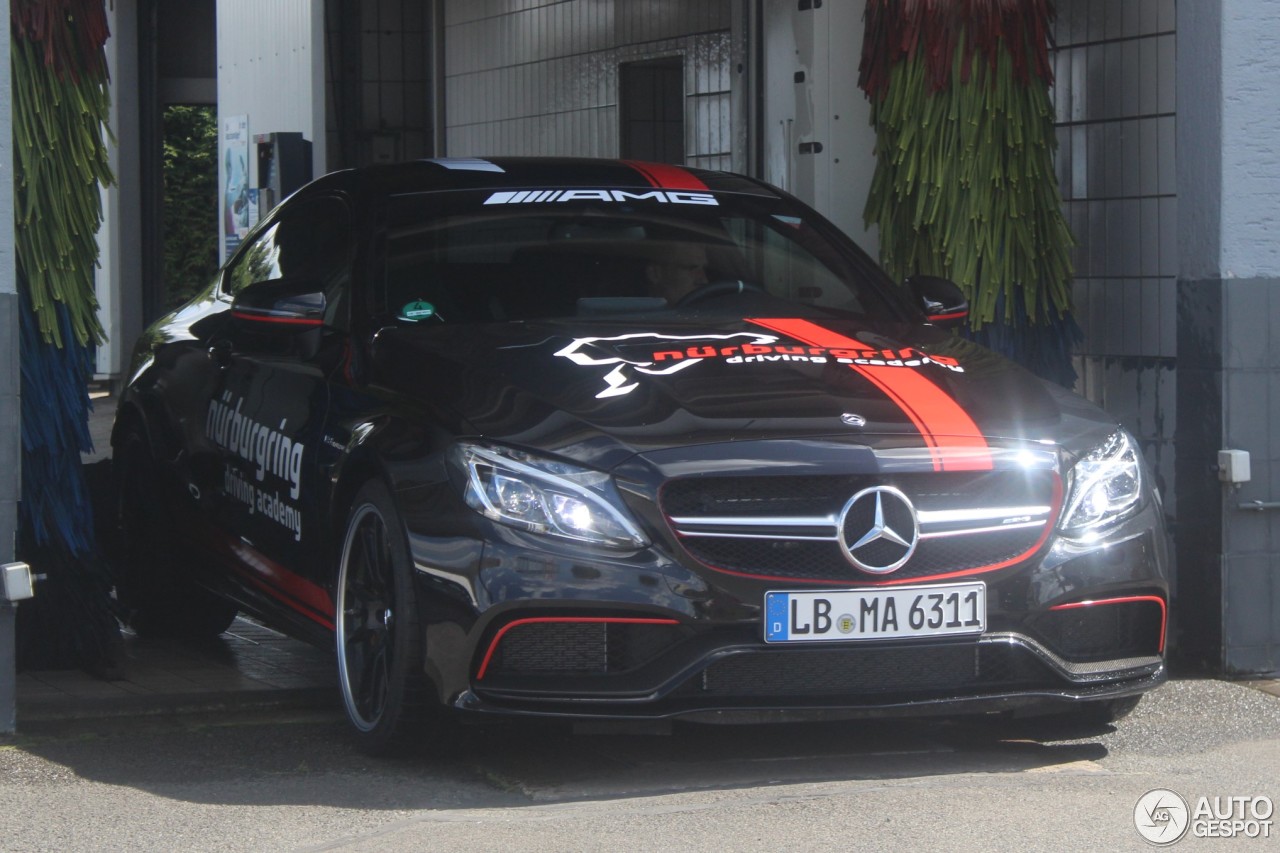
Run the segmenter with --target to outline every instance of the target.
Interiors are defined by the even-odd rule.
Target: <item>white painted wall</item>
[[[766,0],[764,7],[764,178],[798,196],[828,217],[873,256],[878,254],[878,230],[864,227],[863,210],[875,168],[875,135],[870,123],[870,104],[856,84],[861,49],[865,0],[832,0],[802,12],[796,0]],[[801,143],[821,143],[822,152],[799,154]],[[796,83],[796,72],[803,72],[803,82]]]
[[[141,178],[137,57],[138,49],[136,0],[117,0],[106,7],[111,36],[106,42],[105,50],[111,82],[111,101],[109,124],[116,141],[109,148],[109,161],[116,183],[102,191],[103,221],[98,233],[99,267],[95,275],[95,293],[99,303],[98,316],[107,340],[96,349],[95,374],[100,377],[119,378],[129,366],[128,361],[135,341],[142,331],[141,198]]]
[[[327,160],[325,126],[324,25],[324,3],[319,0],[217,0],[217,84],[219,127],[223,116],[248,115],[250,136],[271,132],[300,132],[312,145],[313,176],[319,176]],[[257,186],[256,149],[250,147],[250,186]],[[225,221],[224,201],[220,198],[219,223]],[[219,187],[225,186],[226,178],[220,161]],[[224,245],[225,234],[219,234],[219,246]]]

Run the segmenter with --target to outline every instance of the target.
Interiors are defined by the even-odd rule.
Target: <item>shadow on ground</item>
[[[738,726],[682,724],[667,735],[575,734],[568,725],[534,722],[478,726],[456,756],[441,759],[417,755],[390,760],[369,758],[352,746],[339,708],[312,711],[50,722],[27,728],[13,749],[0,750],[0,778],[19,772],[70,772],[84,781],[143,790],[162,798],[210,804],[303,804],[362,809],[405,809],[475,807],[658,795],[675,791],[720,790],[769,785],[915,777],[971,773],[1010,773],[1092,762],[1105,758],[1108,750],[1094,737],[1113,730],[1109,727],[1084,730],[1058,724],[986,720],[870,721]]]

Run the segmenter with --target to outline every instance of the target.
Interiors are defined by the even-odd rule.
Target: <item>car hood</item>
[[[591,321],[551,321],[462,326],[435,325],[385,328],[374,339],[380,381],[407,395],[431,395],[433,403],[450,405],[478,436],[555,452],[607,468],[638,452],[688,445],[773,438],[852,437],[861,443],[960,449],[1029,440],[1078,450],[1114,427],[1114,421],[1091,405],[981,347],[942,330],[920,324],[870,324],[826,318],[726,318],[694,315]]]

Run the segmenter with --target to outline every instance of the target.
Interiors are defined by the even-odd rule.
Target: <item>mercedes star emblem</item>
[[[879,486],[861,490],[844,505],[839,521],[839,540],[843,552],[853,565],[866,572],[876,574],[891,573],[905,564],[915,551],[919,538],[919,522],[914,508],[904,492],[889,486]]]

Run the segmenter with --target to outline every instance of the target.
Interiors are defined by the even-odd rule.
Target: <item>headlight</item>
[[[468,505],[490,519],[532,532],[618,548],[636,548],[649,544],[624,511],[611,479],[607,474],[511,449],[491,446],[460,445],[461,457],[467,476],[465,500]]]
[[[1069,493],[1060,530],[1070,538],[1086,538],[1100,528],[1126,517],[1138,508],[1142,492],[1142,460],[1133,439],[1124,431],[1120,429],[1076,464],[1071,472]]]

